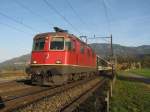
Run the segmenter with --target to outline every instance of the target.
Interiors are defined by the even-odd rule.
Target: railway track
[[[92,93],[102,86],[104,85],[104,82],[105,84],[107,80],[103,79],[105,80],[101,80],[101,82],[97,83],[92,87],[90,88],[86,91],[80,95],[71,102],[65,105],[60,111],[63,112],[72,112],[76,110],[77,108],[78,110],[79,105],[86,101],[89,97],[90,95],[91,97]]]
[[[33,87],[24,88],[14,91],[9,92],[11,91],[5,92],[4,92],[0,94],[1,98],[3,101],[4,102],[10,101],[18,98],[24,97],[30,94],[35,94],[39,92],[54,88],[55,87],[43,87],[31,86]]]
[[[32,84],[27,84],[23,81],[18,81],[20,82],[14,81],[9,81],[11,82],[6,82],[1,84],[0,87],[1,87],[0,96],[0,110],[1,112],[1,108],[5,108],[6,103],[5,105],[5,103],[8,102],[18,99],[22,97],[28,96],[30,94],[35,94],[42,91],[52,88],[55,88],[53,87],[44,87],[43,85],[43,87],[31,85]]]
[[[88,92],[86,91],[90,89],[88,88],[92,88],[96,86],[95,85],[99,83],[103,80],[104,80],[106,79],[98,78],[94,78],[96,79],[88,80],[87,82],[87,80],[83,82],[84,81],[80,81],[82,82],[70,88],[66,89],[51,96],[46,97],[39,101],[30,105],[29,105],[26,107],[22,109],[19,110],[25,112],[31,111],[34,112],[42,112],[40,111],[49,112],[58,112],[63,111],[60,109],[63,109],[65,107],[81,95],[85,92]]]
[[[88,82],[89,81],[93,80],[94,79],[90,79],[86,80],[81,80],[76,82],[61,86],[57,87],[49,88],[51,87],[47,88],[44,88],[40,90],[40,89],[33,92],[34,91],[30,92],[26,93],[26,94],[23,92],[21,92],[25,94],[17,95],[12,96],[14,97],[7,97],[6,99],[2,99],[0,108],[1,107],[0,111],[3,112],[14,111],[12,110],[20,109],[21,107],[21,110],[24,106],[29,105],[36,102],[41,100],[46,97],[51,97],[56,95],[68,90],[69,89],[73,88],[79,85],[82,85]],[[18,92],[19,94],[19,91]]]
[[[36,90],[40,90],[41,88],[34,86],[30,84],[26,84],[25,81],[9,81],[11,82],[6,82],[1,84],[0,87],[1,88],[0,92],[0,96],[4,101],[7,100],[8,100],[15,97],[19,96],[23,94],[25,94],[32,91]]]
[[[0,86],[0,95],[1,97],[7,95],[9,95],[10,93],[10,95],[15,92],[20,91],[24,89],[29,89],[27,88],[35,87],[29,83],[29,80],[24,80],[26,79],[22,80],[12,81],[1,83]]]

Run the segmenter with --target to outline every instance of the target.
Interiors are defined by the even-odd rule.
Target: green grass
[[[118,80],[117,78],[115,85],[115,87],[113,91],[113,96],[111,100],[111,112],[150,112],[150,86],[146,84],[142,83],[128,81],[122,80]]]
[[[150,69],[136,69],[134,70],[130,70],[129,72],[139,75],[146,76],[144,77],[149,77],[150,79]]]

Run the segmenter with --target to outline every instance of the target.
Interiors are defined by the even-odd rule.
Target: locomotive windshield
[[[45,40],[43,38],[39,38],[39,39],[34,40],[33,49],[34,51],[43,50],[44,50]]]
[[[64,38],[62,37],[53,37],[51,41],[50,49],[53,50],[63,50],[64,48]]]

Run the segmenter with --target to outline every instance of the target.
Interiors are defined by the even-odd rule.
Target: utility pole
[[[90,39],[94,39],[101,38],[106,39],[110,39],[110,59],[112,66],[111,64],[112,68],[112,72],[111,70],[112,75],[114,75],[114,70],[113,72],[114,68],[114,59],[113,46],[113,40],[112,33],[109,38],[109,36],[107,37],[96,37],[94,34],[94,38],[87,38]]]
[[[112,33],[110,37],[111,41],[111,59],[112,67],[112,71],[111,71],[113,76],[112,79],[114,76],[114,59],[113,48],[112,35]]]
[[[113,46],[112,35],[111,33],[110,38],[109,36],[107,37],[96,37],[94,34],[94,38],[87,38],[90,39],[96,39],[100,38],[107,39],[109,38],[110,40],[110,50],[111,54],[110,52],[111,56],[112,59],[113,55]]]
[[[113,46],[112,37],[112,33],[110,37],[111,41],[111,57],[113,57]]]

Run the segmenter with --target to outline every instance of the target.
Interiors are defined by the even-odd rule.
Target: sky
[[[49,32],[53,31],[53,27],[57,26],[67,30],[71,33],[78,36],[85,35],[88,37],[99,36],[105,37],[111,34],[113,35],[113,43],[127,46],[131,46],[150,45],[150,29],[150,0],[0,0],[0,58],[0,62],[11,58],[20,56],[24,54],[30,53],[32,48],[32,40],[34,36],[38,33]],[[97,40],[93,40],[92,42],[96,42],[103,43],[108,41],[106,41],[101,39]]]

